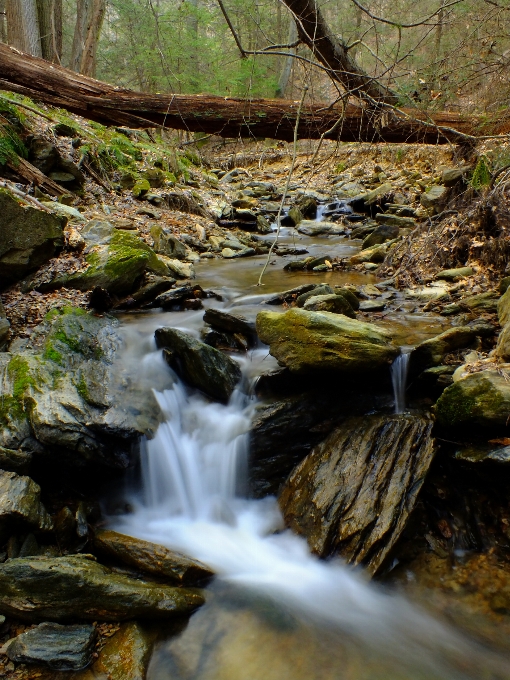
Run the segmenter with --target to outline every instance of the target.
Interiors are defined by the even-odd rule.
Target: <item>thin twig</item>
[[[13,105],[26,109],[39,116],[48,120],[53,123],[58,123],[58,120],[55,119],[46,114],[43,113],[28,105],[6,97],[4,95],[0,95],[0,99],[1,99]]]
[[[282,196],[276,220],[277,224],[277,230],[275,238],[270,248],[267,259],[259,278],[257,285],[261,287],[263,276],[268,266],[274,249],[277,243],[279,237],[281,226],[281,216],[295,165],[297,154],[298,131],[300,116],[306,94],[309,86],[305,85],[303,91],[301,99],[297,110],[296,121],[294,128],[293,153],[291,165],[289,170],[285,187]]]

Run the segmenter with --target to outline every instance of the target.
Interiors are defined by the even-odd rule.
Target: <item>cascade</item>
[[[391,374],[394,396],[394,407],[396,415],[404,412],[406,405],[406,395],[408,375],[410,355],[413,347],[402,346],[400,354],[395,359],[391,367]]]

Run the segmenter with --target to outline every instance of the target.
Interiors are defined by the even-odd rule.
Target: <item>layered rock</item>
[[[294,531],[305,536],[312,551],[321,556],[340,554],[353,564],[363,564],[373,573],[380,568],[405,526],[433,457],[434,447],[431,435],[432,421],[424,417],[375,415],[349,419],[320,444],[293,470],[282,491],[279,500],[286,523]]]
[[[135,618],[150,619],[170,618],[191,613],[203,603],[203,597],[199,590],[172,587],[136,579],[117,573],[97,563],[91,556],[76,555],[64,557],[32,557],[12,559],[0,565],[0,613],[30,622],[45,620],[64,621],[75,618],[79,612],[80,619],[91,621],[121,621]]]
[[[0,471],[0,538],[5,538],[9,531],[20,527],[24,528],[28,527],[42,531],[49,531],[52,527],[51,519],[40,499],[41,489],[33,480],[26,476],[20,476],[13,472]]]
[[[314,312],[301,309],[292,309],[284,313],[268,312],[260,312],[257,317],[256,325],[260,340],[270,346],[270,352],[280,364],[287,367],[293,372],[332,371],[343,373],[369,372],[388,366],[400,351],[391,343],[389,333],[374,325],[351,319],[343,315],[326,312]]]

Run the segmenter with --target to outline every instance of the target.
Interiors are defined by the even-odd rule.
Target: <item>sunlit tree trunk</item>
[[[96,72],[97,52],[97,47],[99,40],[102,26],[106,9],[106,0],[93,0],[92,11],[90,19],[88,23],[86,40],[84,46],[80,67],[80,73],[89,76],[94,77]]]
[[[7,42],[7,35],[6,14],[6,0],[0,0],[0,42]]]
[[[76,5],[76,20],[69,67],[76,72],[80,71],[81,64],[87,35],[87,31],[89,19],[92,13],[93,0],[77,0]]]
[[[38,17],[36,0],[9,0],[6,7],[7,15],[8,42],[18,49],[38,57],[42,56]]]

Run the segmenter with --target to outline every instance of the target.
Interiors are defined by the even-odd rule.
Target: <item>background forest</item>
[[[296,27],[288,7],[276,0],[139,0],[0,0],[0,40],[102,80],[147,92],[204,93],[230,96],[299,98],[304,84],[308,84],[310,99],[329,101],[338,96],[327,75],[312,65],[313,56],[306,46],[286,47],[296,42]],[[332,32],[351,46],[349,51],[363,69],[398,92],[404,105],[415,101],[428,108],[493,112],[506,105],[510,91],[510,3],[506,0],[434,0],[427,2],[402,0],[322,0],[319,4]],[[33,16],[37,15],[39,40],[24,38],[21,13],[31,8]],[[275,45],[284,45],[276,54],[258,54],[242,56],[224,15],[223,8],[244,51],[256,52]]]

